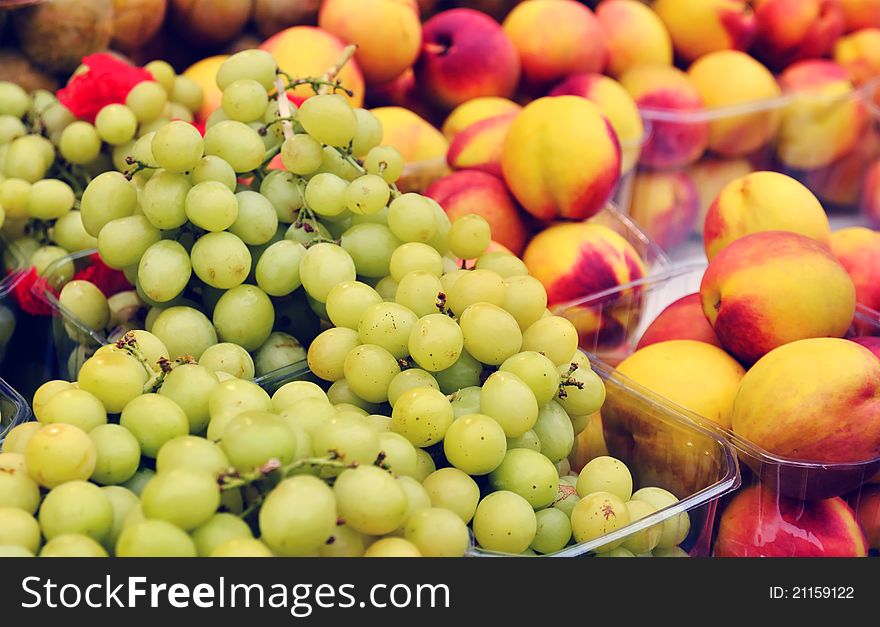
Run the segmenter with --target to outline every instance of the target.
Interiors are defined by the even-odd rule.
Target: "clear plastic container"
[[[736,489],[741,484],[735,451],[719,434],[695,424],[685,412],[666,400],[637,393],[627,386],[620,375],[597,360],[593,360],[593,367],[605,382],[607,394],[602,414],[609,453],[625,462],[633,474],[635,487],[653,486],[667,489],[679,498],[679,502],[614,532],[589,542],[570,546],[551,555],[557,557],[573,557],[589,555],[608,543],[628,536],[685,512],[689,514],[691,522],[690,533],[681,546],[693,556],[708,556],[710,548],[717,500]],[[311,374],[306,364],[296,364],[257,381],[271,394],[287,382],[305,380],[328,385]],[[501,555],[475,548],[469,552],[473,556]],[[684,441],[688,446],[673,445]]]
[[[702,250],[702,233],[706,214],[711,203],[726,184],[752,171],[769,170],[784,173],[800,181],[816,195],[828,213],[855,217],[862,211],[861,221],[880,225],[880,176],[866,177],[872,165],[880,166],[880,82],[878,78],[845,95],[830,96],[813,93],[790,93],[778,98],[741,105],[685,112],[645,107],[639,109],[651,130],[629,193],[617,199],[618,207],[630,216],[676,261]],[[712,141],[702,150],[697,144],[690,161],[670,167],[657,168],[659,148],[706,136],[705,128],[729,131],[729,142]],[[737,149],[750,143],[757,148],[744,152]]]
[[[590,316],[596,319],[613,318],[618,324],[613,333],[601,338],[591,333],[581,335],[581,348],[593,354],[610,368],[634,352],[640,337],[661,311],[676,300],[698,291],[706,265],[702,262],[672,268],[666,272],[593,295],[580,301],[558,306],[557,313],[575,321]],[[812,463],[775,455],[711,421],[685,411],[695,423],[720,434],[734,446],[743,468],[743,478],[746,485],[761,484],[775,492],[798,501],[808,501],[846,495],[858,490],[880,472],[880,458],[854,463]],[[880,336],[880,316],[868,309],[859,306],[847,337]],[[657,399],[661,397],[617,372],[622,384],[636,393]]]
[[[18,425],[33,419],[32,413],[28,402],[12,387],[4,380],[0,378],[0,444],[2,444],[9,431]]]

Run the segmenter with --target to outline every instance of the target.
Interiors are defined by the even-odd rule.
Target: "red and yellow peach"
[[[498,97],[479,97],[468,101],[458,106],[446,117],[441,129],[444,135],[451,141],[456,134],[475,123],[490,118],[519,111],[523,108],[518,104],[506,98]]]
[[[183,75],[197,83],[201,87],[203,94],[202,106],[196,114],[196,119],[203,122],[207,120],[208,116],[221,105],[222,93],[216,83],[216,75],[219,68],[229,55],[215,55],[198,61],[184,71]]]
[[[844,14],[846,30],[849,32],[864,28],[875,27],[880,27],[880,0],[838,0],[841,6]]]
[[[433,125],[406,108],[393,106],[370,109],[383,126],[383,144],[392,146],[399,151],[407,163],[440,158],[446,155],[448,143],[445,137]]]
[[[834,60],[848,70],[850,77],[857,86],[863,84],[873,77],[880,75],[880,28],[866,28],[840,38],[834,46]]]
[[[842,229],[831,234],[830,239],[830,244],[832,252],[844,266],[855,284],[857,302],[876,310],[880,310],[880,283],[877,276],[880,265],[880,232],[862,227],[851,227]]]
[[[504,141],[511,126],[518,113],[514,112],[480,120],[458,132],[450,143],[447,155],[447,160],[450,167],[454,169],[477,169],[498,176],[502,176],[501,160],[502,156]]]
[[[689,176],[683,171],[665,172],[639,171],[635,176],[629,213],[637,224],[664,250],[671,250],[680,244],[694,231],[699,211],[699,199],[696,188]]]
[[[744,158],[719,159],[706,157],[689,168],[687,172],[695,186],[699,197],[699,214],[696,226],[696,231],[702,234],[706,214],[718,195],[727,184],[752,172],[754,168],[750,161]]]
[[[745,50],[749,48],[755,33],[755,25],[754,16],[748,0],[656,0],[652,6],[654,10],[667,27],[677,54],[686,61],[692,61],[709,53],[722,50]]]
[[[596,16],[602,29],[608,53],[608,61],[607,70],[610,75],[618,77],[636,65],[671,65],[673,61],[672,41],[666,28],[655,12],[638,0],[604,0],[596,9]]]
[[[755,49],[757,56],[772,68],[781,69],[796,61],[811,58],[819,58],[827,55],[836,41],[844,33],[844,15],[838,0],[756,0],[752,3],[756,25]]]
[[[699,293],[694,293],[683,297],[668,305],[647,328],[637,344],[637,350],[661,342],[672,340],[693,340],[721,347],[720,341],[705,316],[703,311]]]

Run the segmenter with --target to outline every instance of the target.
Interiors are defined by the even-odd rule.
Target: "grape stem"
[[[276,86],[278,90],[279,102],[279,112],[281,116],[282,126],[283,132],[285,139],[289,139],[294,135],[291,120],[295,119],[292,112],[286,89],[285,90],[280,78],[276,78]]]
[[[577,380],[572,376],[579,367],[577,363],[571,362],[569,368],[565,375],[562,377],[559,385],[559,389],[557,394],[558,398],[563,399],[567,397],[567,393],[564,387],[574,387],[580,390],[584,389],[584,383]]]
[[[241,473],[234,469],[230,469],[219,476],[218,481],[221,492],[245,487],[267,478],[274,473],[278,473],[281,477],[285,478],[302,470],[322,470],[326,469],[343,470],[356,467],[358,463],[346,463],[341,460],[341,455],[331,450],[331,454],[326,457],[320,457],[304,458],[283,466],[279,460],[274,458],[269,460],[262,466],[250,472]]]
[[[156,165],[151,165],[141,161],[137,160],[130,156],[126,156],[125,161],[128,165],[134,165],[135,167],[125,172],[124,175],[129,181],[138,173],[143,170],[150,169],[157,169],[160,167]]]
[[[327,69],[320,79],[321,86],[317,94],[326,94],[328,90],[326,88],[332,85],[336,85],[340,82],[335,79],[344,66],[355,54],[357,50],[357,45],[353,44],[348,44],[344,49],[339,58],[334,65]],[[354,93],[349,90],[343,90],[351,97]]]

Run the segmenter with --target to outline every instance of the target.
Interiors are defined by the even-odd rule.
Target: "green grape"
[[[54,164],[56,156],[55,146],[49,139],[38,134],[31,134],[18,139],[17,143],[25,145],[39,153],[42,157],[44,166],[48,169]],[[13,155],[8,155],[10,159]]]
[[[272,552],[262,541],[252,538],[246,537],[230,539],[216,548],[208,557],[217,558],[229,557],[248,558],[267,558],[274,557]]]
[[[205,122],[206,128],[209,129],[218,123],[229,119],[221,107],[219,107],[210,114]]]
[[[569,517],[561,510],[554,508],[549,508],[535,513],[537,525],[535,537],[530,545],[532,549],[539,553],[547,555],[559,551],[565,547],[571,539],[572,531]]]
[[[279,222],[289,224],[295,222],[296,212],[301,209],[303,202],[302,194],[297,183],[297,178],[292,173],[281,170],[273,170],[261,181],[259,192],[270,201],[276,212]]]
[[[320,173],[313,176],[306,185],[304,198],[307,205],[316,213],[323,216],[331,217],[339,215],[345,210],[345,199],[348,182],[332,173]]]
[[[483,255],[477,260],[475,265],[476,269],[482,269],[494,271],[503,278],[509,278],[513,276],[529,275],[528,269],[522,261],[514,255],[504,252],[491,252]]]
[[[393,183],[402,175],[405,163],[402,156],[396,149],[390,146],[376,146],[368,150],[364,159],[364,168],[370,174],[375,174],[381,176],[388,184]]]
[[[482,414],[469,414],[455,419],[449,427],[443,439],[444,452],[449,462],[454,466],[471,475],[483,475],[489,473],[500,465],[506,453],[506,440],[503,430],[495,420]]]
[[[567,457],[571,451],[574,441],[574,432],[571,420],[568,415],[560,405],[554,401],[550,402],[540,408],[537,420],[533,428],[540,441],[542,454],[555,463]]]
[[[140,197],[140,204],[145,216],[155,228],[166,230],[177,228],[186,223],[187,219],[185,208],[185,201],[192,186],[184,175],[163,171],[157,171],[144,187]]]
[[[492,365],[500,365],[506,359],[522,350],[522,334],[515,320],[509,313],[492,303],[479,302],[471,305],[460,315],[459,322],[463,333],[465,350],[480,362]]]
[[[103,107],[98,113],[95,119],[95,128],[102,141],[115,146],[126,143],[134,138],[137,128],[138,121],[133,111],[125,105],[119,104],[110,104]]]
[[[59,218],[67,213],[73,208],[75,200],[74,192],[68,184],[62,181],[54,179],[42,179],[32,184],[27,203],[27,211],[31,217],[41,220],[51,220]]]
[[[393,302],[396,297],[396,292],[398,285],[396,281],[391,276],[385,276],[376,283],[375,288],[384,301],[388,301]]]
[[[228,118],[242,122],[250,122],[261,119],[269,103],[267,91],[260,83],[251,79],[238,79],[227,85],[222,94],[221,105]]]
[[[558,393],[560,378],[556,365],[541,353],[533,351],[523,351],[508,358],[500,366],[501,371],[512,373],[528,385],[535,397],[539,407],[547,404]]]
[[[309,367],[314,374],[322,379],[334,382],[344,378],[344,365],[345,359],[349,352],[358,346],[360,342],[357,332],[351,329],[342,327],[336,327],[324,331],[315,338],[309,347],[307,357]]]
[[[151,332],[163,342],[168,349],[170,355],[176,357],[188,355],[198,359],[209,346],[217,343],[217,336],[213,325],[202,313],[190,307],[182,306],[175,306],[164,310],[156,317],[153,323]]]
[[[2,205],[8,218],[29,218],[27,206],[31,185],[28,181],[21,179],[11,177],[0,181],[0,205]]]
[[[623,548],[627,549],[637,555],[648,553],[654,550],[657,546],[663,531],[663,521],[643,530],[632,533],[626,537],[622,545]],[[625,503],[628,515],[631,522],[635,522],[641,519],[656,513],[657,509],[647,502],[638,500],[633,500]]]
[[[5,155],[3,159],[3,169],[0,173],[7,177],[21,179],[33,184],[45,176],[49,166],[40,145],[32,140],[33,136],[27,135],[18,138],[3,148]],[[91,126],[84,122],[77,122],[76,124]]]
[[[221,472],[229,468],[231,464],[220,446],[204,438],[190,435],[176,437],[164,443],[156,456],[156,468],[158,472],[165,472],[178,468],[190,468],[216,476]]]
[[[408,343],[409,354],[424,369],[433,372],[441,371],[451,367],[458,361],[463,349],[463,339],[461,329],[456,322],[444,314],[434,313],[419,319],[413,327]]]
[[[238,216],[228,229],[248,245],[260,245],[269,242],[275,234],[278,228],[278,218],[275,210],[270,201],[256,191],[242,191],[235,195],[238,201]]]
[[[17,138],[27,134],[27,130],[25,126],[19,118],[8,114],[0,114],[0,144],[6,144]]]
[[[93,237],[97,237],[104,225],[115,219],[132,215],[137,205],[138,195],[134,186],[120,172],[105,172],[92,179],[83,193],[80,205],[82,216],[83,225],[88,233]],[[7,206],[2,196],[2,187],[0,187],[0,202]]]
[[[322,161],[317,173],[330,173],[350,182],[362,175],[362,170],[358,168],[345,158],[341,152],[332,146],[324,146],[322,149]]]
[[[162,86],[166,93],[170,94],[173,88],[174,81],[176,74],[172,66],[167,62],[159,60],[155,60],[146,64],[144,67],[152,76],[157,83]]]
[[[361,316],[366,308],[382,302],[382,298],[373,288],[366,284],[358,281],[345,281],[335,285],[328,293],[325,305],[331,322],[337,327],[343,327],[351,329],[356,329]]]
[[[14,508],[0,508],[0,546],[10,545],[22,547],[35,554],[40,544],[40,528],[38,522],[28,513],[22,510]]]
[[[412,389],[422,387],[428,387],[439,390],[439,386],[435,378],[429,373],[423,370],[416,368],[412,368],[400,372],[393,377],[388,387],[388,397],[389,403],[393,406],[402,394]]]
[[[35,512],[40,502],[40,495],[39,486],[27,473],[24,455],[20,453],[4,452],[0,454],[0,508],[18,508],[31,514]]]
[[[53,380],[45,383],[38,388],[34,395],[32,403],[33,412],[38,421],[42,419],[42,409],[51,397],[63,390],[74,388],[74,384],[67,381]],[[16,438],[15,436],[18,432],[23,434],[32,429],[36,429],[35,423],[25,423],[18,426],[8,433],[3,448],[3,452],[16,452],[11,449]],[[26,439],[21,441],[26,444]]]
[[[139,497],[147,483],[155,476],[156,472],[146,467],[141,467],[129,481],[121,485]],[[142,511],[138,502],[137,507],[132,509],[132,516],[136,510],[140,515],[140,519],[143,519]],[[130,521],[126,520],[126,524]]]
[[[422,447],[437,443],[443,439],[453,421],[453,412],[449,401],[443,393],[431,387],[418,387],[409,390],[400,395],[395,404],[392,411],[391,430],[407,438],[415,446]]]
[[[87,433],[96,427],[107,423],[107,414],[100,400],[88,392],[82,389],[74,388],[63,390],[52,396],[42,409],[41,423],[48,424],[61,423],[74,425]]]
[[[429,496],[434,507],[448,509],[460,517],[465,524],[469,523],[473,517],[480,499],[480,490],[474,480],[466,473],[456,468],[448,467],[433,471],[423,479],[422,484]]]
[[[690,530],[690,520],[689,515],[686,511],[666,519],[662,524],[662,530],[657,545],[658,549],[670,550],[682,543],[686,538]],[[645,487],[632,494],[632,501],[644,501],[658,511],[675,504],[679,501],[672,493],[658,487]]]
[[[101,490],[110,502],[113,510],[113,522],[111,528],[104,537],[103,544],[108,551],[113,552],[115,546],[122,529],[125,518],[139,502],[138,496],[131,491],[123,487],[114,485],[102,487]]]
[[[346,525],[338,525],[333,532],[331,537],[333,541],[326,544],[319,549],[320,556],[329,558],[338,557],[359,557],[363,556],[365,549],[365,536]]]
[[[403,490],[406,496],[407,502],[407,509],[403,525],[404,525],[418,512],[428,509],[432,507],[431,499],[427,491],[421,484],[419,480],[411,476],[399,475],[397,478],[397,483]],[[421,449],[414,448],[416,459],[419,459],[419,453],[426,453]],[[405,527],[401,527],[394,533],[401,533]]]
[[[353,392],[368,402],[380,403],[388,401],[388,389],[391,381],[400,371],[400,367],[394,355],[378,345],[364,344],[349,351],[344,360],[343,367],[343,373]]]
[[[210,286],[219,289],[229,289],[240,285],[247,277],[251,269],[252,257],[246,245],[234,234],[225,231],[206,233],[196,241],[190,253],[193,270],[198,278]]]
[[[107,300],[99,289],[92,283],[82,280],[75,280],[66,284],[62,289],[59,296],[59,304],[90,329],[103,330],[108,323],[110,312]]]
[[[260,387],[252,382],[239,379],[231,379],[222,382],[213,390],[209,398],[209,412],[211,420],[208,427],[207,436],[209,440],[218,440],[222,438],[223,431],[231,419],[244,412],[250,410],[267,412],[271,410],[271,400],[267,393]]]
[[[365,223],[350,227],[341,235],[341,245],[349,254],[354,262],[357,273],[362,276],[374,278],[382,277],[388,274],[392,255],[401,242],[390,232],[387,226],[375,223]]]
[[[145,215],[133,215],[112,220],[103,226],[98,236],[98,249],[104,262],[109,266],[116,269],[121,269],[137,265],[147,250],[162,240],[160,231]]]
[[[382,535],[395,530],[404,523],[407,510],[407,501],[406,494],[391,474],[380,468],[370,465],[363,465],[342,472],[337,478],[333,488],[339,514],[351,528],[362,533],[372,535]]]
[[[191,536],[194,541],[199,557],[208,557],[216,550],[230,541],[238,539],[252,539],[253,536],[249,526],[238,516],[228,513],[217,513],[206,522],[192,531]]]
[[[490,485],[496,490],[505,490],[513,492],[526,499],[533,508],[537,510],[548,506],[555,500],[558,489],[559,480],[556,468],[552,462],[539,452],[523,448],[517,448],[507,452],[502,462],[489,476]]]
[[[302,432],[309,440],[309,447],[312,448],[311,436],[314,431],[327,420],[336,415],[337,411],[328,400],[319,398],[310,397],[300,399],[281,412],[281,417],[298,433]]]
[[[347,381],[343,378],[333,383],[327,390],[327,397],[329,402],[336,406],[343,404],[347,404],[361,409],[365,414],[374,413],[380,410],[380,406],[366,401],[357,396],[350,388]]]
[[[213,320],[219,339],[224,342],[233,342],[250,351],[256,350],[267,340],[272,331],[275,319],[274,308],[270,299],[260,288],[250,285],[240,285],[226,291],[214,307]]]
[[[321,166],[323,151],[321,144],[314,138],[307,134],[299,133],[288,138],[282,143],[281,154],[282,163],[289,172],[300,175],[308,175],[313,173]]]
[[[261,539],[274,552],[283,556],[295,556],[313,553],[323,546],[336,530],[337,514],[337,506],[333,491],[321,480],[312,476],[302,475],[283,480],[266,496],[259,513],[259,526]]]
[[[262,466],[273,458],[284,464],[293,461],[296,448],[296,437],[294,432],[282,418],[266,412],[256,411],[247,411],[230,419],[223,431],[220,445],[229,460],[230,464],[240,471],[249,471]]]
[[[216,79],[217,86],[223,91],[233,82],[240,79],[251,79],[257,81],[267,90],[272,89],[276,77],[277,63],[271,54],[263,50],[257,49],[249,49],[237,53],[226,59],[218,69]]]
[[[441,508],[428,508],[415,513],[407,522],[404,533],[404,537],[418,547],[421,554],[427,557],[462,557],[470,546],[470,538],[467,527],[457,514],[449,510]]]
[[[170,116],[170,106],[166,106],[161,117],[149,122],[140,124],[138,132],[138,139],[150,136],[150,141],[152,141],[152,136],[160,129],[171,121]]]
[[[357,117],[344,97],[337,94],[328,94],[312,96],[302,103],[297,114],[297,120],[307,133],[322,143],[332,146],[345,147],[351,142],[357,129]]]
[[[71,210],[56,220],[52,233],[52,237],[59,246],[71,252],[76,252],[91,249],[97,247],[97,239],[89,234],[85,229],[82,220],[81,212],[77,210]],[[0,225],[2,225],[2,220],[0,220]]]
[[[434,374],[442,392],[446,394],[451,394],[459,390],[472,386],[479,386],[483,368],[481,364],[471,356],[468,352],[463,350],[457,361],[450,367]]]
[[[542,318],[547,306],[547,297],[546,292],[542,284],[531,276],[524,275],[510,277],[504,280],[504,298],[501,306],[513,316],[523,331]]]
[[[160,84],[152,81],[142,81],[134,86],[129,92],[126,98],[125,104],[135,115],[140,123],[152,122],[158,118],[162,113],[167,102],[167,94]]]
[[[432,473],[436,471],[436,466],[433,459],[429,453],[420,448],[416,448],[417,462],[415,473],[413,476],[417,481],[423,481]]]
[[[169,440],[189,433],[189,422],[186,415],[178,405],[168,398],[154,393],[148,393],[136,398],[126,405],[120,415],[120,424],[131,432],[138,441],[144,456],[151,458],[155,458],[163,444]]]
[[[185,530],[191,530],[207,522],[215,513],[220,504],[220,493],[216,480],[210,473],[187,467],[179,467],[169,470],[158,472],[146,486],[141,496],[141,505],[145,516],[149,519],[157,519],[169,522]]]
[[[209,155],[215,155],[225,160],[237,172],[249,172],[259,167],[264,159],[265,149],[262,138],[256,131],[245,124],[232,120],[225,120],[216,124],[207,130],[204,137],[204,154]]]
[[[104,424],[94,428],[88,434],[95,447],[97,459],[95,468],[90,477],[93,482],[103,485],[122,484],[129,480],[137,470],[140,461],[141,453],[138,441],[128,430],[117,424]]]
[[[116,557],[197,557],[197,551],[194,543],[188,534],[178,527],[164,520],[151,519],[137,522],[125,527],[120,534],[115,549]]]
[[[167,171],[177,173],[192,171],[199,163],[202,158],[204,143],[201,135],[195,127],[187,122],[180,120],[174,120],[157,130],[151,141],[151,147],[152,153],[158,165]]]
[[[574,538],[577,543],[589,542],[618,529],[624,527],[630,523],[629,514],[625,503],[615,495],[605,492],[595,492],[584,497],[575,505],[571,513],[571,524]],[[625,540],[622,539],[602,545],[600,551],[609,551],[621,545]]]
[[[350,255],[341,247],[335,244],[327,243],[319,243],[308,248],[300,263],[300,276],[303,286],[310,296],[319,302],[325,303],[330,290],[338,283],[345,281],[353,281],[356,277],[355,265]]]
[[[24,89],[15,83],[6,80],[0,82],[0,113],[18,118],[22,118],[25,114],[30,106],[30,99]]]
[[[498,421],[504,430],[507,437],[517,437],[533,428],[538,418],[538,404],[534,394],[527,384],[516,375],[510,372],[498,371],[489,376],[484,383],[481,391],[480,404],[482,412]]]
[[[568,365],[571,357],[578,349],[578,333],[573,324],[567,319],[560,316],[549,316],[538,320],[528,327],[523,333],[522,351],[528,350],[539,351],[543,353],[558,366]]]
[[[389,267],[389,271],[394,280],[398,282],[410,271],[424,271],[438,277],[442,275],[443,271],[442,259],[439,253],[429,245],[419,242],[409,242],[398,247],[391,256]]]
[[[605,387],[601,378],[587,366],[578,368],[569,374],[570,366],[560,366],[559,370],[563,386],[557,394],[556,401],[572,416],[590,415],[600,410],[604,402],[605,396]],[[581,385],[570,385],[571,381]]]
[[[437,306],[439,295],[445,291],[440,280],[435,275],[422,271],[416,271],[405,274],[396,288],[395,301],[411,310],[420,317],[439,312]]]
[[[580,499],[575,488],[571,483],[569,477],[560,477],[559,486],[556,497],[551,507],[558,509],[570,517],[571,512]]]
[[[53,138],[63,130],[68,125],[76,119],[67,107],[57,101],[42,110],[40,117],[44,126]]]
[[[200,85],[191,79],[185,76],[175,76],[171,92],[171,100],[184,106],[191,111],[195,112],[201,108],[203,100],[203,91]]]
[[[448,234],[448,241],[451,252],[461,259],[474,259],[480,257],[486,250],[491,240],[491,232],[489,224],[483,217],[477,214],[466,214],[456,219],[452,224]]]
[[[35,269],[38,275],[48,277],[50,284],[60,287],[72,278],[74,271],[73,262],[68,257],[68,252],[58,246],[41,246],[30,256],[30,263]]]
[[[216,181],[206,181],[193,186],[186,195],[185,204],[185,212],[188,219],[197,226],[209,231],[223,231],[232,226],[239,214],[239,204],[237,195],[233,194],[224,184]]]
[[[381,143],[383,132],[382,124],[374,114],[367,110],[362,108],[356,108],[354,111],[357,122],[357,128],[353,137],[351,150],[353,155],[357,157],[361,157],[367,154],[367,152]]]
[[[476,386],[470,386],[458,390],[452,394],[452,399],[451,403],[455,419],[462,416],[476,413],[480,413],[480,396],[481,388]]]
[[[108,413],[120,413],[128,402],[142,394],[144,385],[147,376],[142,366],[138,361],[123,353],[108,352],[86,360],[79,372],[77,381],[80,388],[91,393],[101,401]]]
[[[199,360],[200,365],[214,372],[220,371],[228,373],[234,377],[242,379],[253,379],[255,375],[255,368],[253,359],[247,351],[236,343],[222,342],[206,348]]]
[[[493,272],[484,270],[474,270],[463,273],[451,286],[447,294],[447,306],[454,312],[460,315],[471,305],[477,303],[490,303],[499,307],[503,305],[505,297],[505,290],[503,282],[500,276]]]
[[[85,121],[74,121],[62,131],[59,142],[59,150],[64,159],[74,164],[83,165],[90,163],[98,157],[101,146],[101,140],[94,126]]]
[[[138,284],[149,299],[158,302],[167,302],[175,298],[182,293],[189,281],[192,270],[189,255],[184,247],[174,240],[161,240],[150,246],[144,253],[139,262],[137,278]]]
[[[344,413],[338,412],[333,416],[326,419],[311,432],[314,454],[319,457],[329,456],[333,450],[343,460],[347,463],[371,464],[376,461],[380,450],[380,443],[378,435],[360,416],[350,412]]]
[[[347,187],[345,193],[345,206],[353,213],[359,215],[374,215],[379,213],[388,203],[390,196],[390,189],[387,183],[380,176],[367,174],[355,178]]]
[[[221,183],[231,191],[234,192],[237,185],[237,180],[235,172],[229,164],[219,157],[212,155],[208,155],[200,158],[193,168],[190,175],[193,185],[197,185],[200,183],[212,181]]]
[[[537,521],[535,513],[526,500],[513,492],[499,491],[488,495],[480,501],[473,518],[473,530],[477,541],[482,548],[491,551],[510,553],[521,553],[527,549],[534,539],[537,531]]]
[[[423,557],[416,546],[407,540],[397,537],[386,537],[372,543],[366,550],[363,557],[368,558],[418,558]]]
[[[39,511],[39,521],[43,534],[48,540],[65,533],[78,533],[85,534],[100,543],[113,526],[113,508],[109,500],[99,487],[86,481],[74,480],[55,487],[45,497]]]
[[[378,345],[390,352],[396,359],[401,359],[407,356],[409,351],[408,343],[410,335],[418,320],[415,314],[404,307],[395,303],[384,302],[367,307],[364,311],[358,325],[358,334],[362,343]]]
[[[293,406],[293,404],[301,400],[309,398],[321,399],[326,401],[327,397],[323,390],[316,384],[309,381],[292,381],[281,386],[272,396],[272,405],[275,411],[279,412]]]
[[[383,465],[396,475],[411,477],[416,473],[417,461],[416,449],[406,438],[394,432],[384,431],[379,434],[380,449],[384,456]]]
[[[539,452],[541,451],[541,444],[537,435],[532,429],[519,436],[514,438],[507,438],[507,446],[508,450],[521,448]]]

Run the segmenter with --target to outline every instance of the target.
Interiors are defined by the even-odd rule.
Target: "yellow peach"
[[[636,65],[649,64],[671,65],[673,60],[672,42],[666,27],[653,10],[637,0],[604,0],[596,9],[596,16],[602,28],[608,54],[607,72],[617,77]]]
[[[216,75],[219,68],[229,55],[215,55],[198,61],[189,67],[183,72],[184,76],[194,81],[201,87],[203,94],[202,106],[196,114],[197,119],[204,122],[212,112],[220,106],[222,94],[216,83]]]
[[[457,133],[477,122],[493,117],[520,111],[522,107],[518,104],[506,98],[489,96],[472,99],[458,106],[448,115],[443,124],[441,130],[446,137],[451,141]]]
[[[754,17],[749,0],[656,0],[652,7],[668,29],[676,52],[688,62],[713,52],[723,50],[746,50],[751,44],[755,31]]]
[[[720,159],[716,158],[704,158],[689,168],[687,172],[696,188],[699,200],[699,214],[696,225],[696,231],[702,234],[706,214],[717,196],[727,184],[754,171],[754,167],[747,159],[741,158]]]
[[[862,304],[875,310],[880,310],[880,283],[877,279],[877,273],[880,268],[880,232],[862,227],[851,227],[842,229],[831,234],[830,241],[831,250],[847,270],[855,284],[857,301]]]
[[[872,78],[880,75],[880,28],[866,28],[850,34],[839,39],[834,48],[834,60],[848,70],[851,78],[856,85],[860,85]]]
[[[412,162],[423,161],[445,156],[448,148],[448,143],[446,139],[436,128],[413,112],[401,107],[391,106],[371,109],[371,111],[382,124],[383,132],[383,144],[392,146],[400,152],[406,162]]]
[[[514,120],[518,114],[514,112],[485,119],[468,126],[456,135],[450,143],[447,158],[449,166],[454,169],[477,169],[500,177],[502,173],[501,168],[501,160],[504,141]]]

